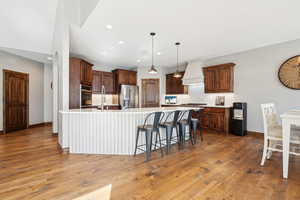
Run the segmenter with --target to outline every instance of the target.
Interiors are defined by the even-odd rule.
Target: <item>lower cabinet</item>
[[[205,107],[199,111],[193,111],[192,116],[192,118],[195,118],[199,119],[201,128],[207,129],[228,134],[229,133],[230,113],[230,108],[223,108],[209,107]],[[170,107],[178,106],[176,105],[162,105],[162,107]],[[179,106],[185,106],[183,105],[178,105]]]
[[[220,132],[225,132],[227,135],[229,132],[229,128],[230,112],[230,108],[204,108],[201,112],[200,117],[201,123],[200,123],[202,128],[209,129]]]

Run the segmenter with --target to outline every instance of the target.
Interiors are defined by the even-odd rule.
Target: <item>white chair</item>
[[[269,103],[265,104],[262,104],[261,107],[263,116],[264,132],[264,145],[262,158],[261,162],[261,166],[263,166],[265,162],[266,159],[270,159],[271,155],[272,155],[272,151],[282,152],[282,126],[278,123],[276,110],[275,105],[274,103]],[[300,144],[300,128],[298,127],[292,127],[291,132],[291,136],[290,143],[293,144]],[[300,155],[300,153],[298,153],[294,151],[290,151],[289,153],[295,155]],[[294,149],[296,148],[291,147]]]

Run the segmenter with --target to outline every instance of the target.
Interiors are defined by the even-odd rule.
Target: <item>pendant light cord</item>
[[[154,35],[152,35],[152,66],[154,66],[154,54],[153,56],[154,48]]]
[[[178,56],[179,52],[178,54],[179,50],[179,45],[177,45],[177,73],[178,71]]]

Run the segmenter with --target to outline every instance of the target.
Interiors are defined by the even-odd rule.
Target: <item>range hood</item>
[[[204,65],[202,61],[198,61],[196,62],[189,62],[185,71],[185,73],[182,79],[183,83],[183,85],[200,85],[204,84],[204,78],[202,68]]]

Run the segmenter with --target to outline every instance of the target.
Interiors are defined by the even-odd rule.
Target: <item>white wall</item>
[[[69,22],[68,16],[73,16],[68,12],[72,12],[69,10],[72,9],[69,5],[70,1],[63,0],[58,2],[57,12],[54,32],[52,49],[54,57],[53,64],[53,133],[62,133],[62,118],[59,118],[59,114],[58,114],[60,110],[67,110],[69,107],[69,48],[70,44],[69,35]],[[59,135],[59,143],[61,144],[63,139]]]
[[[166,83],[165,74],[165,69],[163,68],[155,68],[159,71],[158,72],[157,74],[151,74],[148,72],[149,68],[145,67],[139,67],[137,70],[137,83],[139,87],[139,102],[141,106],[141,80],[144,79],[159,79],[160,81],[160,95],[161,103],[164,98],[165,90],[165,81]]]
[[[19,72],[28,73],[29,75],[29,125],[37,124],[43,122],[44,118],[44,98],[43,100],[44,92],[44,83],[43,79],[44,75],[44,64],[37,62],[21,57],[1,51],[0,52],[0,92],[0,99],[1,97],[0,106],[1,113],[0,116],[0,130],[3,130],[3,100],[2,102],[3,96],[3,69],[6,69]]]
[[[300,107],[300,91],[289,89],[283,86],[278,79],[277,73],[280,66],[285,60],[293,56],[300,54],[300,40],[293,41],[265,47],[248,51],[207,60],[206,64],[211,65],[229,62],[233,62],[236,64],[235,69],[235,73],[234,90],[236,95],[240,100],[248,103],[248,130],[253,131],[263,132],[262,113],[261,115],[260,104],[270,102],[274,102],[277,108],[278,114],[280,114],[292,108]]]
[[[44,122],[52,122],[52,115],[53,105],[52,107],[53,99],[53,90],[51,89],[51,85],[53,77],[52,64],[45,64],[44,67]]]

